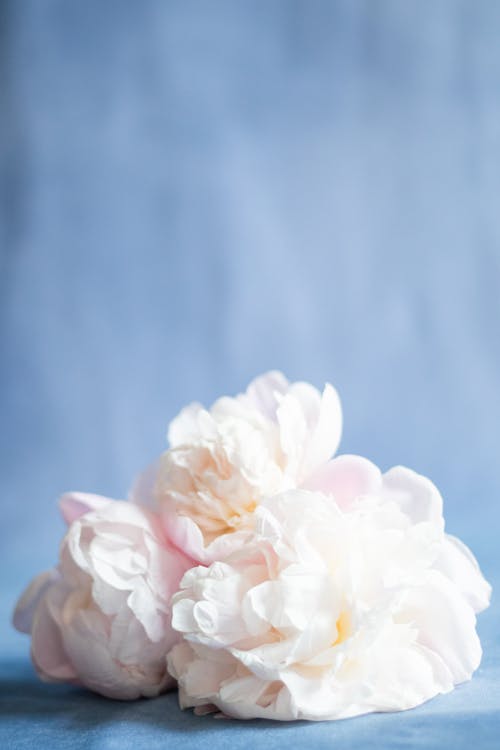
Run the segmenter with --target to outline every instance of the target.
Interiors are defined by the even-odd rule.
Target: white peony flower
[[[61,509],[69,528],[62,544],[58,568],[36,577],[19,601],[14,614],[14,624],[20,631],[32,633],[31,655],[39,676],[48,682],[74,682],[111,698],[128,699],[156,695],[174,684],[166,669],[165,658],[168,651],[180,637],[171,627],[170,599],[184,573],[193,563],[166,539],[161,521],[155,514],[130,503],[81,493],[71,493],[61,498]]]
[[[209,411],[198,404],[193,404],[184,409],[170,425],[169,438],[171,449],[160,458],[155,489],[156,500],[169,520],[168,525],[176,544],[200,561],[215,560],[228,546],[244,543],[244,533],[253,527],[253,512],[262,499],[287,489],[301,486],[335,453],[340,440],[342,421],[340,404],[336,391],[327,383],[322,395],[308,383],[289,383],[280,372],[270,372],[252,382],[245,393],[234,398],[224,397],[215,402]],[[237,536],[226,540],[221,537],[235,532]]]
[[[245,719],[259,717],[283,720],[303,719],[316,720],[344,718],[375,711],[391,711],[411,708],[471,677],[481,660],[481,648],[475,627],[475,613],[488,605],[490,590],[468,548],[444,533],[441,497],[432,482],[400,466],[382,476],[376,466],[358,457],[339,457],[315,478],[322,491],[291,490],[262,502],[255,512],[256,526],[250,543],[207,568],[197,567],[187,572],[173,601],[173,625],[185,638],[168,655],[169,672],[179,681],[181,707],[214,706],[227,715]]]

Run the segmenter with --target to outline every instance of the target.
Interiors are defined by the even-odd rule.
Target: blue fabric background
[[[0,265],[0,550],[0,747],[199,748],[359,747],[498,748],[500,740],[500,609],[497,598],[479,621],[485,660],[472,682],[413,711],[327,724],[274,725],[264,722],[245,724],[199,719],[178,710],[175,695],[129,704],[112,702],[74,689],[37,683],[29,662],[27,638],[13,632],[8,619],[16,596],[32,575],[54,563],[63,528],[54,504],[61,491],[75,488],[123,497],[135,472],[163,448],[167,423],[186,402],[240,391],[255,374],[277,366],[293,379],[335,383],[343,399],[345,423],[342,451],[363,453],[385,469],[402,462],[432,477],[444,495],[448,529],[471,545],[490,581],[500,586],[500,444],[500,5],[490,0],[255,0],[251,2],[4,0],[0,5]]]

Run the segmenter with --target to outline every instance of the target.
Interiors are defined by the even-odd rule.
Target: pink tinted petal
[[[183,552],[187,556],[197,562],[203,563],[207,558],[202,532],[193,520],[187,517],[178,515],[174,512],[165,511],[162,515],[163,526],[166,535],[173,545]]]
[[[223,559],[237,549],[241,549],[249,540],[252,534],[251,530],[238,531],[221,535],[205,546],[202,532],[195,522],[187,516],[183,516],[170,512],[164,512],[162,516],[163,528],[168,539],[183,555],[180,561],[188,560],[195,564],[208,565],[217,560]]]
[[[127,678],[127,674],[112,657],[105,641],[97,633],[93,636],[89,622],[84,624],[75,619],[71,626],[65,629],[64,635],[67,648],[71,651],[74,662],[83,684],[87,687],[108,697],[126,700],[140,698],[141,692],[135,680]],[[81,613],[81,619],[88,613]]]
[[[123,636],[132,640],[125,645],[128,651],[136,644],[136,653],[142,654],[143,659],[122,663],[115,655],[110,647],[109,636],[109,623],[98,611],[82,610],[75,615],[70,625],[65,628],[64,635],[65,646],[72,655],[72,659],[82,683],[87,687],[108,697],[124,700],[132,700],[142,696],[153,697],[164,691],[172,682],[166,670],[166,656],[150,665],[144,653],[148,643],[144,633],[139,641],[137,628],[128,631]]]
[[[34,578],[25,590],[18,601],[13,616],[13,624],[16,629],[24,633],[31,633],[35,612],[41,599],[46,592],[50,585],[59,579],[59,574],[56,569],[52,569],[41,574]]]
[[[129,494],[129,501],[135,504],[152,510],[156,510],[156,500],[154,492],[156,482],[159,468],[159,458],[146,467],[135,479]]]
[[[114,501],[110,498],[94,494],[75,492],[70,492],[63,494],[59,501],[59,505],[60,511],[64,519],[68,526],[83,515],[83,514],[97,510]]]
[[[315,471],[313,475],[309,477],[303,486],[304,489],[322,492],[333,496],[338,506],[343,509],[349,508],[357,497],[377,492],[381,484],[381,473],[377,466],[368,460],[357,455],[342,455],[328,462]]]
[[[78,676],[65,651],[60,629],[51,612],[49,597],[44,597],[37,609],[33,621],[31,651],[33,662],[37,671],[42,678],[48,681],[76,681]]]

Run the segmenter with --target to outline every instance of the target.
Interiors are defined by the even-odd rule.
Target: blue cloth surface
[[[112,702],[72,688],[39,684],[29,663],[29,640],[13,631],[9,618],[17,595],[34,574],[54,564],[63,528],[54,503],[61,492],[73,488],[124,497],[135,473],[164,448],[167,422],[191,399],[211,403],[219,394],[239,392],[255,374],[280,367],[290,378],[337,385],[346,417],[341,452],[364,454],[385,469],[403,463],[431,477],[444,495],[447,528],[471,546],[492,585],[500,586],[500,440],[500,96],[500,5],[489,0],[367,0],[143,1],[4,0],[0,5],[0,589],[0,748],[261,747],[479,748],[500,747],[500,608],[495,592],[491,608],[478,618],[485,658],[473,681],[413,711],[326,724],[225,723],[178,710],[175,695],[130,704]]]

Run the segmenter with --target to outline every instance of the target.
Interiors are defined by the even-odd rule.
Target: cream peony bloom
[[[234,398],[224,397],[215,402],[209,411],[198,404],[193,404],[184,409],[170,425],[169,434],[170,449],[161,457],[158,465],[155,492],[156,499],[166,517],[175,542],[201,562],[218,558],[228,546],[244,543],[245,532],[253,528],[253,512],[262,499],[287,489],[301,486],[336,452],[340,440],[342,421],[339,397],[331,385],[326,385],[322,395],[308,383],[289,383],[280,372],[270,372],[252,382],[245,393]],[[237,536],[230,539],[220,538],[235,532]]]
[[[126,502],[73,492],[61,498],[61,509],[69,528],[62,544],[58,568],[40,575],[32,582],[19,601],[14,614],[14,624],[20,631],[32,633],[31,651],[34,664],[40,677],[47,681],[79,684],[109,697],[123,699],[155,696],[175,683],[166,671],[165,658],[168,651],[180,637],[171,627],[170,600],[183,574],[193,563],[167,541],[159,518],[149,511]]]
[[[475,612],[488,606],[490,590],[468,548],[444,533],[441,497],[432,482],[401,466],[382,475],[372,463],[358,457],[340,457],[327,466],[315,480],[323,491],[291,490],[262,502],[256,510],[256,527],[250,544],[207,568],[197,567],[187,572],[173,601],[173,625],[185,638],[168,655],[169,672],[179,681],[181,707],[215,707],[227,715],[244,719],[259,717],[282,720],[304,719],[317,720],[345,718],[369,712],[410,709],[470,678],[481,660],[481,648],[475,627]]]

